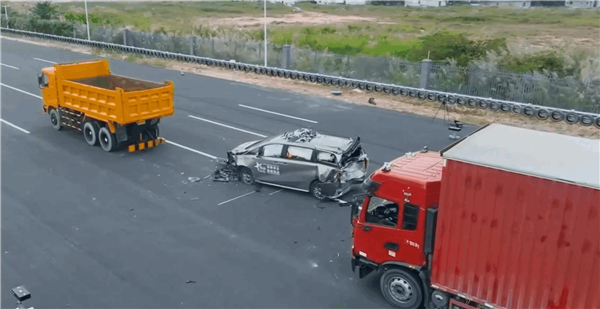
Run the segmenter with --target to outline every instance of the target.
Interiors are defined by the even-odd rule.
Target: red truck
[[[534,309],[599,308],[600,160],[599,141],[495,124],[485,126],[438,152],[422,151],[406,154],[375,171],[362,185],[367,191],[364,201],[350,202],[353,243],[351,252],[353,272],[358,266],[360,279],[374,271],[381,274],[380,284],[382,293],[390,304],[399,308],[529,308]]]

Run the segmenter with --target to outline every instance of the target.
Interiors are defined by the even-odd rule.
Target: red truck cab
[[[427,255],[431,250],[435,226],[435,217],[439,200],[442,171],[442,158],[438,152],[430,152],[425,149],[419,152],[409,153],[386,164],[380,169],[375,171],[362,185],[369,193],[360,207],[354,209],[352,219],[353,230],[352,263],[353,272],[359,266],[359,277],[363,278],[374,270],[389,267],[399,266],[398,271],[404,272],[408,278],[400,278],[389,283],[394,286],[397,293],[392,299],[404,299],[407,308],[420,304],[424,295],[416,295],[414,285],[424,280],[414,280],[410,282],[410,276],[419,276],[420,270],[427,265]]]

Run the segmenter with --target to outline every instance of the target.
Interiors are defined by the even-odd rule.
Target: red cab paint
[[[408,154],[375,171],[363,186],[371,191],[353,219],[352,268],[359,267],[361,279],[375,269],[383,274],[380,280],[383,296],[393,305],[400,308],[416,308],[420,305],[430,308],[526,308],[531,309],[600,308],[600,274],[600,230],[599,141],[575,138],[500,125],[485,126],[441,152],[419,152]],[[534,153],[549,150],[544,148],[555,147],[554,152]],[[371,210],[378,205],[387,212]],[[502,140],[506,137],[522,140]]]

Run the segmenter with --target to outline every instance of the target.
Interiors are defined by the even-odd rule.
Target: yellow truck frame
[[[174,115],[174,87],[172,82],[166,80],[163,84],[111,74],[108,60],[96,60],[57,64],[44,68],[38,76],[38,83],[42,93],[44,114],[49,115],[53,128],[57,130],[68,127],[82,132],[87,143],[92,146],[100,145],[104,151],[110,152],[125,144],[129,152],[150,148],[166,142],[160,137],[158,125],[162,117]]]

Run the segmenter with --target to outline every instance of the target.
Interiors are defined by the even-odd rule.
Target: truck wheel
[[[86,141],[90,146],[94,146],[98,145],[99,141],[98,135],[99,133],[100,128],[99,124],[95,121],[89,121],[84,123],[83,130],[84,137]]]
[[[100,144],[103,150],[107,152],[111,152],[116,149],[117,145],[117,141],[115,135],[111,133],[107,127],[103,127],[101,128],[100,128],[98,136]]]
[[[255,179],[251,170],[245,167],[241,167],[239,173],[239,179],[244,183],[248,185],[251,185],[255,183]]]
[[[310,194],[318,200],[324,200],[328,197],[325,195],[321,192],[321,188],[317,185],[321,182],[317,180],[314,180],[310,185],[310,189],[309,187]]]
[[[382,293],[388,302],[395,307],[406,309],[419,307],[423,301],[423,294],[421,286],[418,279],[413,275],[405,270],[393,268],[386,271],[380,279],[380,284]]]
[[[62,124],[61,119],[59,113],[57,109],[51,109],[49,113],[50,118],[52,126],[55,130],[60,131],[62,128]]]

